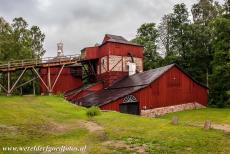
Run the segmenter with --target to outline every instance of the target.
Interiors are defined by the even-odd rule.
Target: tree
[[[223,5],[224,11],[224,17],[229,18],[230,18],[230,0],[225,0],[224,7]]]
[[[43,49],[43,44],[45,36],[37,26],[28,27],[28,25],[26,21],[22,18],[14,18],[12,24],[9,23],[1,17],[0,20],[0,63],[5,63],[10,60],[30,59],[33,58],[41,58],[41,57],[45,52],[44,47]],[[26,73],[21,81],[23,82],[29,80],[29,77],[31,80],[32,73],[30,72],[26,72]],[[16,80],[16,76],[17,77],[19,72],[16,72],[15,75],[10,76],[12,80]],[[1,77],[4,83],[6,80],[6,76],[2,75]]]
[[[167,14],[169,15],[165,15],[162,19],[158,27],[159,41],[158,43],[162,53],[165,55],[163,56],[169,56],[170,54],[170,53],[172,46],[172,26],[171,24],[172,14]]]
[[[1,45],[0,50],[1,51],[0,56],[0,60],[3,61],[13,60],[20,59],[31,58],[35,58],[35,57],[39,58],[46,52],[43,48],[43,44],[45,36],[37,26],[33,26],[29,28],[27,23],[22,17],[13,19],[13,23],[11,25],[8,23],[2,18],[1,17],[0,24],[0,30],[1,28],[0,37],[1,35],[0,40]]]
[[[192,8],[191,12],[192,10],[193,19],[194,23],[205,25],[208,25],[209,22],[216,17],[221,14],[222,14],[223,10],[221,6],[218,2],[211,0],[200,0],[198,3],[193,5]]]
[[[137,34],[135,39],[131,41],[140,44],[144,46],[144,67],[146,70],[157,67],[159,66],[159,62],[161,59],[160,55],[159,54],[156,49],[157,49],[157,45],[156,44],[158,35],[157,30],[155,26],[155,23],[148,23],[141,25],[141,27],[137,30]]]
[[[172,27],[173,43],[172,47],[174,54],[175,54],[182,57],[184,59],[186,59],[186,57],[187,45],[186,47],[187,38],[185,34],[186,34],[187,27],[189,23],[189,18],[188,20],[189,14],[187,10],[186,5],[182,3],[183,4],[178,4],[174,6],[171,22]]]
[[[186,35],[187,39],[187,47],[186,58],[183,63],[186,63],[186,71],[190,74],[198,81],[206,85],[208,85],[208,78],[207,80],[208,74],[206,73],[210,72],[211,66],[210,68],[210,63],[212,59],[212,55],[211,48],[212,48],[211,43],[212,34],[210,28],[206,26],[197,24],[190,24],[188,27]]]
[[[160,39],[165,49],[165,53],[164,64],[177,63],[179,63],[184,69],[187,68],[186,63],[186,62],[188,55],[189,49],[188,38],[187,33],[188,35],[188,27],[190,22],[189,19],[189,14],[187,10],[186,5],[182,3],[183,4],[178,4],[174,6],[173,11],[173,13],[171,13],[163,17],[159,27],[159,33]]]
[[[230,54],[230,43],[229,45],[230,39],[230,20],[227,18],[219,17],[212,22],[212,27],[214,35],[215,36],[212,43],[213,45],[213,54],[212,69],[212,73],[210,83],[210,99],[211,97],[210,103],[216,105],[220,107],[230,106]]]

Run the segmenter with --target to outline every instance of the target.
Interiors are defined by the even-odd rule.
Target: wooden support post
[[[49,72],[47,72],[48,86],[48,91],[49,95],[52,95],[52,91],[51,82],[51,76],[50,67],[48,67],[47,70]]]
[[[7,96],[10,96],[10,86],[11,88],[10,82],[10,78],[11,80],[10,75],[10,71],[8,71],[7,74]]]
[[[59,70],[58,75],[55,80],[52,86],[51,90],[53,93],[53,90],[58,80],[63,69],[65,65],[66,64],[62,65],[61,69]]]

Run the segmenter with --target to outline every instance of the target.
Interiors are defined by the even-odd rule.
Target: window
[[[131,95],[128,95],[124,98],[123,103],[130,103],[137,102],[137,98],[136,100],[135,96]]]

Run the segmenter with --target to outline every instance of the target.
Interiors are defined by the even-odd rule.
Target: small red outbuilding
[[[188,109],[198,108],[202,107],[207,106],[208,100],[208,88],[196,81],[189,75],[185,72],[176,64],[172,64],[166,66],[135,74],[130,76],[125,77],[106,88],[90,94],[79,99],[75,103],[88,107],[93,106],[98,106],[104,110],[112,110],[119,111],[124,113],[139,114],[147,116],[156,116],[170,112],[173,112]]]

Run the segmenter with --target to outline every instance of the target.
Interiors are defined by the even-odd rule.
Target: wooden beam
[[[39,77],[34,77],[34,78],[23,83],[16,87],[15,89],[19,88],[25,85],[26,84],[31,82],[37,79]]]
[[[52,86],[51,91],[53,91],[53,89],[55,86],[58,80],[63,69],[65,65],[65,63],[61,68],[58,73],[58,75],[55,80],[54,84]]]
[[[51,71],[50,73],[50,67],[48,67],[47,70],[47,79],[48,81],[47,80],[48,84],[49,89],[48,87],[48,92],[51,93],[52,92],[51,89],[51,73],[50,75]]]
[[[41,77],[37,71],[33,66],[32,68],[33,70],[40,80],[41,80],[43,84],[47,89],[49,92],[49,88]]]
[[[20,80],[24,74],[27,69],[28,68],[25,68],[17,79],[16,81],[11,88],[9,92],[9,93],[13,93],[12,92],[17,84]]]
[[[1,84],[0,83],[0,87],[7,93],[7,89]]]
[[[7,95],[10,95],[10,85],[11,87],[10,80],[10,71],[8,71],[7,74]]]
[[[110,71],[111,71],[122,61],[122,57],[111,69]]]

